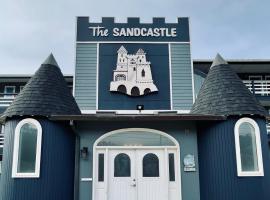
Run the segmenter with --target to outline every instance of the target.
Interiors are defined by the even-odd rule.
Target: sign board
[[[126,23],[115,23],[113,18],[102,18],[102,22],[100,23],[89,22],[89,17],[78,17],[77,22],[77,41],[84,42],[95,42],[118,41],[137,41],[166,42],[190,42],[189,33],[189,23],[188,18],[178,18],[177,23],[165,23],[165,18],[153,18],[153,23],[140,23],[140,18],[128,18]]]
[[[140,23],[139,18],[128,18],[126,23],[116,23],[113,18],[102,18],[102,22],[93,22],[87,17],[77,17],[76,56],[75,98],[78,102],[89,110],[90,105],[96,105],[96,110],[137,110],[137,105],[142,105],[144,110],[172,110],[172,89],[180,90],[184,98],[193,93],[187,89],[191,83],[187,83],[186,78],[187,74],[191,74],[191,70],[189,46],[190,39],[189,34],[189,18],[178,18],[176,23],[166,23],[164,18],[153,18],[153,23]],[[172,82],[172,70],[177,66],[181,67],[187,71],[183,80],[176,78]],[[174,101],[176,102],[188,102],[184,99]],[[181,94],[177,91],[176,99]],[[171,82],[175,83],[174,88]]]

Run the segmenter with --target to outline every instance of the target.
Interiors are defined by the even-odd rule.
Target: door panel
[[[178,175],[178,171],[176,167],[176,163],[175,150],[168,151],[164,149],[108,149],[108,179],[107,192],[108,190],[107,200],[173,200],[180,199],[180,188]]]
[[[164,150],[137,150],[137,171],[138,193],[138,200],[161,200],[168,199],[167,195],[168,191],[168,180],[166,180],[165,161],[164,156],[165,158]]]
[[[136,200],[136,187],[134,186],[134,182],[133,180],[135,176],[135,151],[133,150],[111,150],[110,149],[108,158],[109,160],[109,164],[108,166],[109,170],[108,174],[109,178],[108,191],[108,199],[111,200]]]

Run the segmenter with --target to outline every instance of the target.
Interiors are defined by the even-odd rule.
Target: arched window
[[[139,96],[140,95],[140,91],[138,87],[133,87],[131,90],[131,96]]]
[[[121,153],[117,155],[114,160],[114,177],[130,177],[131,173],[131,168],[130,159],[128,155],[124,153]]]
[[[238,120],[236,124],[235,125],[235,136],[236,154],[237,166],[238,176],[264,176],[263,167],[262,155],[260,135],[260,130],[257,124],[253,119],[247,118],[243,118],[239,120]]]
[[[116,132],[105,137],[100,140],[97,144],[97,146],[168,146],[172,147],[177,145],[176,144],[172,139],[167,136],[163,135],[159,132],[145,129],[138,129],[134,128],[136,129],[124,129]]]
[[[151,93],[151,92],[150,88],[146,88],[144,91],[144,95],[146,95],[150,93]]]
[[[159,161],[158,157],[154,154],[153,153],[150,153],[146,154],[143,158],[143,177],[159,177]]]
[[[40,124],[37,120],[28,118],[20,121],[16,127],[15,131],[14,142],[13,156],[12,177],[15,178],[19,178],[30,177],[35,178],[39,177],[40,171],[41,144],[42,134],[42,129]]]
[[[144,77],[145,77],[145,70],[143,69],[141,73],[141,76]]]
[[[127,91],[125,86],[123,85],[119,85],[117,89],[117,91],[122,93],[126,94]]]
[[[126,80],[126,76],[123,74],[119,74],[115,76],[115,81],[125,81]]]

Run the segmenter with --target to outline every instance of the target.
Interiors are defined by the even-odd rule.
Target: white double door
[[[166,165],[169,162],[165,162],[166,156],[164,149],[110,149],[108,152],[108,200],[164,200],[168,199],[168,175],[167,173],[168,169]]]

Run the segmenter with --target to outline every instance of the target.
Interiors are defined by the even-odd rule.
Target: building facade
[[[190,51],[189,18],[179,18],[176,23],[165,23],[165,18],[154,18],[152,23],[145,24],[140,22],[138,18],[128,18],[127,23],[115,23],[113,18],[104,18],[98,23],[89,21],[89,17],[77,17],[77,26],[75,72],[73,82],[73,95],[52,54],[47,58],[11,104],[7,106],[1,118],[5,137],[0,185],[0,199],[11,200],[21,199],[120,200],[208,200],[269,199],[270,173],[269,147],[266,127],[268,114],[267,109],[267,99],[262,100],[255,86],[254,77],[261,73],[265,79],[268,72],[267,63],[250,61],[227,62],[219,55],[212,61],[192,61]],[[247,77],[251,78],[249,83],[242,81]],[[13,90],[6,86],[5,94]]]

